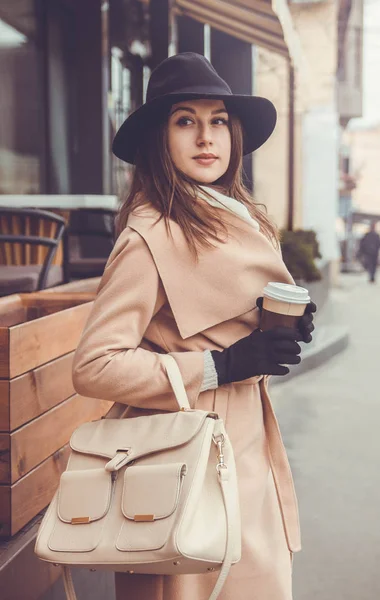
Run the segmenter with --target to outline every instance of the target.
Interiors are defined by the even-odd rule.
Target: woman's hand
[[[222,351],[211,351],[218,377],[219,385],[241,381],[257,375],[286,375],[289,371],[288,367],[282,365],[295,365],[301,362],[300,354],[301,348],[296,340],[300,341],[301,336],[298,330],[285,327],[277,327],[267,331],[256,330],[246,337],[241,339]]]
[[[317,312],[317,307],[314,302],[310,302],[306,307],[304,315],[299,319],[298,326],[298,330],[302,336],[300,341],[302,341],[305,343],[310,343],[312,340],[312,333],[314,329],[313,318],[313,313]],[[259,309],[261,314],[263,303],[263,296],[256,299],[256,304]]]

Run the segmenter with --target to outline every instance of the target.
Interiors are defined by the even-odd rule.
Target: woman
[[[311,340],[313,303],[295,331],[283,328],[262,333],[258,328],[262,288],[270,281],[293,282],[281,258],[275,227],[251,200],[241,181],[243,153],[251,152],[265,142],[274,129],[276,117],[274,106],[262,97],[235,96],[203,56],[186,52],[166,60],[151,74],[146,103],[126,120],[115,137],[113,149],[118,158],[136,165],[131,190],[120,211],[118,222],[119,236],[105,268],[96,299],[75,356],[73,374],[75,389],[82,395],[126,403],[125,418],[162,410],[179,410],[159,355],[168,351],[178,363],[192,407],[216,412],[224,419],[234,450],[238,473],[242,521],[242,560],[232,569],[220,596],[221,600],[291,600],[291,555],[300,548],[297,507],[290,471],[267,393],[267,375],[288,373],[284,365],[300,363],[300,347],[296,340]],[[217,574],[168,577],[116,574],[117,599],[168,600],[203,600],[209,597]]]

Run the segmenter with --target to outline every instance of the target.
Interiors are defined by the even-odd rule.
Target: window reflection
[[[27,194],[40,192],[40,164],[42,140],[40,106],[38,88],[38,74],[37,51],[33,33],[35,15],[32,10],[33,2],[22,2],[23,12],[16,10],[22,7],[19,3],[9,4],[9,14],[4,14],[0,24],[0,187],[0,194]],[[7,13],[8,8],[2,12]]]

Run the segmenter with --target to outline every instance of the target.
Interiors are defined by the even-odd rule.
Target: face
[[[168,141],[171,158],[177,168],[198,183],[207,184],[214,182],[226,172],[229,164],[231,151],[231,138],[228,123],[228,115],[224,103],[219,100],[193,100],[189,101],[183,101],[172,106],[168,123]]]

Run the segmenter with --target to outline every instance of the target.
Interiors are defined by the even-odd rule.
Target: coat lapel
[[[261,295],[264,287],[269,281],[277,281],[289,283],[293,281],[280,256],[265,236],[235,215],[227,213],[223,214],[226,224],[238,226],[239,231],[232,227],[228,229],[232,235],[226,244],[218,243],[217,247],[200,251],[198,264],[193,258],[181,229],[175,222],[171,222],[171,230],[172,236],[168,235],[163,219],[156,224],[159,212],[151,206],[133,213],[129,216],[127,225],[139,233],[148,245],[163,284],[172,311],[181,336],[184,339],[250,311],[255,308],[256,298]]]

